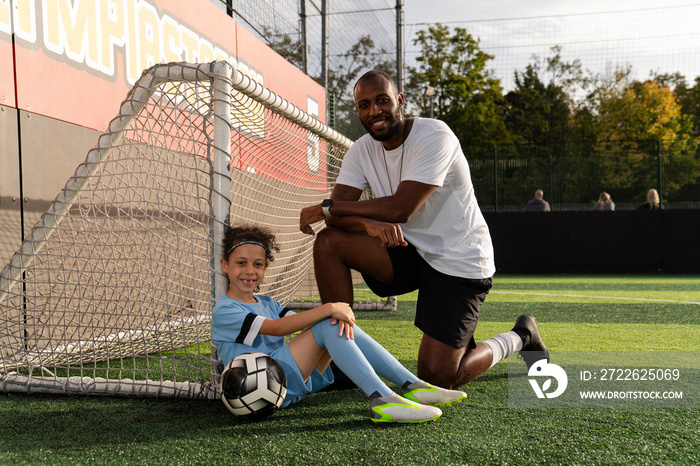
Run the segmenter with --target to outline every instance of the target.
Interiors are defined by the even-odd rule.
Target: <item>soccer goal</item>
[[[228,224],[251,223],[267,226],[277,235],[282,250],[268,269],[262,291],[294,309],[318,305],[312,267],[313,238],[298,231],[299,210],[327,197],[350,141],[224,62],[204,64],[159,64],[145,71],[122,103],[119,113],[0,274],[0,391],[39,393],[72,393],[217,398],[218,390],[217,356],[210,346],[210,317],[216,297],[228,286],[219,264],[221,238]],[[363,309],[392,308],[393,304],[371,296],[358,279],[357,301]]]

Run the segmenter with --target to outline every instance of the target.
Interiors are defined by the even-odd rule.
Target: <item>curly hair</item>
[[[279,252],[279,246],[273,233],[263,227],[255,226],[236,226],[228,228],[224,236],[222,247],[223,251],[222,256],[228,261],[228,255],[234,246],[242,242],[251,241],[263,245],[266,250],[266,258],[268,263],[274,260],[273,252]]]

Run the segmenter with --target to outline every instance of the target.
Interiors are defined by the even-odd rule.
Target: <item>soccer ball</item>
[[[239,355],[227,365],[222,374],[220,384],[222,401],[231,412],[238,417],[251,421],[261,420],[270,416],[282,405],[287,392],[287,385],[286,376],[280,364],[267,354],[256,352],[250,352]]]

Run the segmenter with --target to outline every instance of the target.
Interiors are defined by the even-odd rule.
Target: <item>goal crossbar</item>
[[[146,69],[97,143],[0,273],[0,392],[137,395],[218,398],[217,352],[210,345],[210,315],[215,299],[228,286],[219,264],[221,238],[229,223],[258,223],[274,231],[283,249],[268,270],[262,291],[283,303],[307,303],[313,300],[312,238],[298,231],[298,211],[328,196],[343,156],[351,141],[223,61],[203,64],[172,63]],[[376,300],[377,309],[387,305]]]

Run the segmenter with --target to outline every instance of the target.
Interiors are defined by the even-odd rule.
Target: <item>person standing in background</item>
[[[660,203],[660,198],[657,190],[652,188],[647,193],[647,202],[639,206],[638,209],[647,210],[659,210],[664,208]]]
[[[595,211],[615,211],[615,204],[611,198],[611,196],[606,192],[602,192],[600,195],[598,200],[594,206],[592,210]]]
[[[534,198],[528,201],[525,207],[525,211],[530,212],[550,212],[550,206],[548,202],[543,199],[543,192],[541,189],[537,189],[534,194]]]

